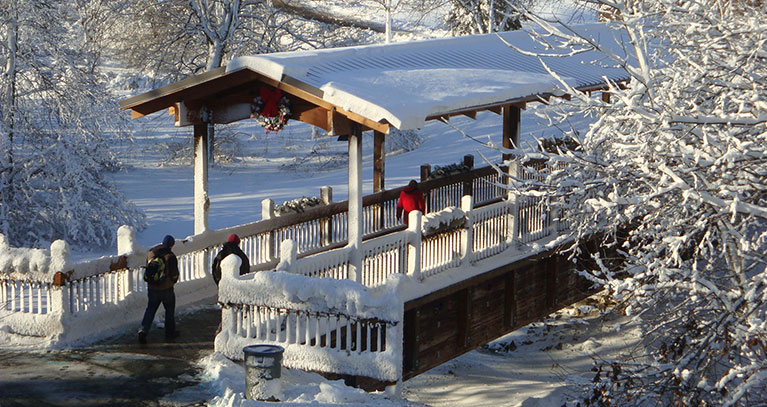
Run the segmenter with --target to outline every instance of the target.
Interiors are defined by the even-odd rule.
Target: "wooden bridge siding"
[[[589,282],[575,273],[569,261],[551,251],[531,258],[496,269],[405,304],[403,360],[403,381],[413,377],[515,330],[585,298],[591,294]]]

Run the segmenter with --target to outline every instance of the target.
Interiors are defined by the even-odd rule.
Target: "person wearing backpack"
[[[250,266],[248,256],[239,248],[240,239],[237,234],[230,234],[225,244],[224,242],[222,249],[218,252],[213,261],[212,268],[212,276],[217,286],[218,286],[222,276],[220,264],[222,260],[231,254],[238,256],[241,260],[241,263],[239,273],[241,275],[247,274],[250,270]]]
[[[172,340],[179,336],[179,332],[175,328],[175,299],[174,286],[179,278],[179,274],[177,258],[171,250],[175,243],[175,239],[170,235],[166,235],[161,244],[150,249],[147,258],[147,264],[144,275],[144,279],[147,283],[148,289],[148,303],[142,321],[142,326],[138,334],[139,342],[143,344],[147,343],[147,336],[160,304],[165,308],[165,340]]]

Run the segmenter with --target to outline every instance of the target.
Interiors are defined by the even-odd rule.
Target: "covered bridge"
[[[239,277],[237,256],[229,256],[219,292],[224,330],[216,337],[216,349],[233,358],[242,358],[242,346],[255,343],[274,343],[286,347],[285,365],[353,378],[366,389],[397,383],[582,298],[588,291],[556,253],[556,235],[567,227],[550,208],[505,191],[495,170],[490,168],[424,184],[428,194],[452,196],[426,209],[448,219],[446,224],[431,229],[419,212],[412,213],[407,228],[392,214],[398,190],[385,191],[384,142],[391,130],[419,129],[428,120],[447,120],[459,114],[475,118],[478,111],[495,111],[503,124],[500,139],[507,162],[519,140],[520,112],[530,102],[547,102],[552,96],[567,98],[559,79],[580,92],[604,92],[629,79],[625,70],[604,65],[600,54],[584,49],[561,55],[532,56],[549,50],[522,31],[444,39],[240,57],[221,68],[121,101],[121,108],[131,110],[134,118],[168,109],[178,127],[193,126],[195,186],[194,190],[195,238],[179,248],[188,259],[189,280],[202,280],[210,273],[209,261],[228,232],[238,232],[255,270],[276,270],[290,273],[254,273]],[[207,148],[213,125],[252,118],[278,129],[287,119],[308,122],[349,143],[349,201],[292,215],[213,232],[208,232]],[[363,198],[361,170],[362,132],[374,131],[374,194]],[[571,28],[605,46],[621,47],[620,34],[602,25],[584,25]],[[521,176],[518,165],[508,165],[515,176]]]

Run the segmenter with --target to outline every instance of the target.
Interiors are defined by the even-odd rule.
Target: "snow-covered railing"
[[[268,198],[262,202],[262,221],[225,229],[230,232],[239,234],[242,240],[241,245],[255,270],[264,270],[273,269],[279,263],[281,250],[280,245],[285,240],[292,240],[296,246],[297,256],[301,257],[324,250],[340,247],[344,245],[347,239],[348,221],[348,201],[332,202],[332,190],[328,187],[323,187],[322,194],[323,205],[307,208],[303,212],[277,216],[274,210],[274,202]],[[448,177],[422,181],[419,186],[427,201],[427,213],[439,211],[447,207],[460,205],[461,198],[476,189],[481,197],[480,205],[497,201],[507,194],[501,186],[500,177],[493,167],[488,166]],[[396,218],[396,206],[399,195],[403,187],[367,195],[363,199],[363,238],[368,239],[403,228],[402,220]]]
[[[407,274],[408,248],[414,231],[408,229],[403,231],[397,232],[363,242],[361,250],[363,272],[361,278],[361,283],[368,287],[373,287],[381,285],[385,283],[389,275],[394,274]]]
[[[238,276],[239,258],[228,256],[228,280],[220,286],[219,299],[223,306],[222,331],[216,338],[216,349],[231,358],[242,359],[242,347],[257,343],[275,344],[285,347],[285,366],[331,373],[369,377],[386,382],[395,382],[401,378],[402,354],[403,286],[422,293],[441,275],[452,273],[449,281],[460,281],[462,267],[472,268],[495,256],[511,254],[517,259],[522,258],[519,234],[515,226],[519,213],[516,199],[507,199],[474,209],[472,196],[463,196],[460,208],[452,207],[426,215],[411,211],[407,229],[364,241],[358,254],[361,258],[361,276],[353,277],[350,272],[355,254],[349,246],[298,258],[295,241],[287,240],[282,243],[281,261],[275,271]],[[413,288],[420,282],[425,289]]]
[[[444,272],[500,254],[515,242],[524,243],[551,236],[556,232],[544,221],[549,215],[542,210],[535,212],[524,206],[518,207],[518,199],[508,199],[474,209],[472,196],[463,196],[460,208],[452,207],[423,216],[414,212],[408,229],[364,241],[360,253],[362,260],[362,271],[358,281],[369,288],[383,284],[390,274],[409,274],[421,281]],[[294,250],[284,250],[278,269],[310,277],[325,277],[337,279],[352,278],[349,274],[351,250],[347,246],[299,258]],[[295,242],[287,240],[282,243],[285,248],[295,247]]]
[[[550,212],[550,203],[545,198],[533,196],[513,197],[518,208],[517,226],[518,230],[518,237],[522,243],[527,243],[535,241],[548,236],[555,231],[563,230],[553,223],[554,216]],[[522,165],[518,165],[515,176],[522,180],[542,180],[543,176],[539,175],[540,171],[548,168],[546,163],[534,161],[530,161]]]
[[[498,173],[490,167],[456,175],[448,179],[429,180],[421,184],[427,191],[452,190],[456,185],[481,193],[486,206],[474,208],[471,197],[464,196],[460,214],[453,207],[413,219],[408,230],[394,218],[400,188],[364,197],[364,221],[371,224],[359,252],[360,270],[355,275],[359,282],[368,287],[382,286],[391,274],[408,274],[420,281],[452,269],[490,257],[503,251],[512,241],[529,242],[554,233],[563,223],[552,225],[542,205],[530,202],[533,198],[502,200],[494,195],[507,192],[500,186]],[[0,240],[0,271],[0,297],[3,315],[0,328],[23,334],[43,336],[58,336],[62,339],[76,340],[90,334],[84,327],[95,322],[106,330],[137,322],[141,317],[145,303],[146,284],[142,281],[141,268],[145,263],[146,248],[136,246],[132,230],[122,227],[118,232],[118,255],[72,264],[65,241],[56,243],[49,250],[25,249],[26,257],[16,254],[3,258],[13,251]],[[328,204],[299,213],[219,230],[212,230],[177,241],[174,251],[177,255],[181,274],[176,290],[179,306],[215,295],[215,286],[209,276],[212,259],[230,233],[241,235],[241,246],[251,260],[252,270],[281,268],[310,277],[326,277],[337,280],[350,279],[351,251],[344,246],[346,235],[346,202],[333,203],[328,199]],[[438,221],[450,224],[445,228],[433,227]],[[61,322],[72,316],[75,324]],[[293,241],[288,247],[283,247],[283,241]],[[297,238],[277,240],[285,236]]]
[[[402,363],[402,321],[404,313],[404,304],[398,293],[398,279],[389,279],[384,286],[371,290],[353,282],[330,279],[318,279],[285,272],[263,272],[240,276],[237,271],[241,260],[235,256],[228,256],[222,263],[222,279],[219,289],[219,301],[222,305],[222,330],[215,339],[216,350],[233,359],[243,360],[243,347],[254,344],[274,344],[285,348],[283,365],[290,368],[367,377],[387,382],[395,382],[401,377]]]
[[[53,242],[50,250],[3,248],[0,256],[3,272],[0,276],[0,328],[19,335],[50,337],[53,345],[94,340],[131,325],[138,326],[146,305],[146,285],[142,277],[142,267],[145,263],[147,249],[135,245],[135,234],[131,228],[121,227],[118,231],[118,255],[80,262],[71,262],[68,245],[63,241]],[[210,247],[196,248],[194,238],[189,241],[179,240],[174,248],[179,260],[180,278],[175,288],[178,307],[215,296],[215,285],[209,276]]]

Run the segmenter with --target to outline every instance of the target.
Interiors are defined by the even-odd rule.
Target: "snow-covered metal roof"
[[[523,30],[496,34],[478,35],[412,42],[269,54],[236,58],[226,66],[227,74],[244,69],[252,70],[277,81],[308,85],[314,94],[335,106],[377,122],[387,122],[399,129],[421,128],[427,118],[464,111],[477,107],[498,105],[512,101],[535,100],[538,95],[561,94],[561,86],[546,70],[541,61],[571,86],[581,89],[604,87],[606,78],[615,82],[629,79],[627,73],[622,69],[606,65],[601,54],[591,51],[556,57],[550,56],[538,57],[524,54],[508,46],[507,42],[524,51],[552,52],[534,41]],[[615,32],[600,23],[573,27],[580,33],[598,40],[602,45],[615,49],[622,45]]]

